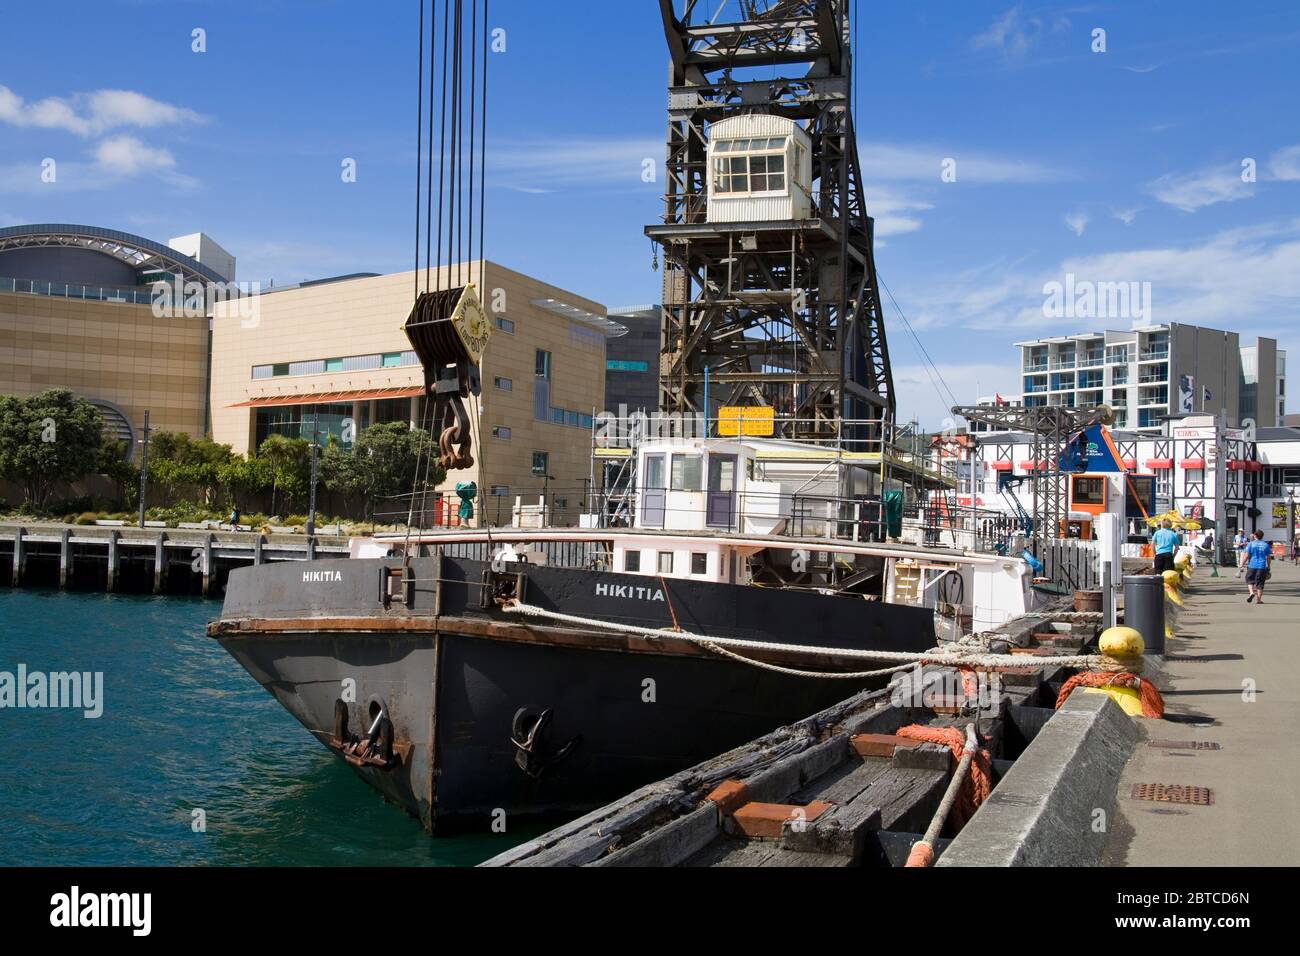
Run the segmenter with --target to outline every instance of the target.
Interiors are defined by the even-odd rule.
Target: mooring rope
[[[714,637],[668,628],[654,628],[595,619],[552,611],[532,605],[515,602],[504,606],[505,613],[551,620],[583,627],[596,628],[656,639],[679,638],[724,656],[762,668],[792,675],[839,679],[861,679],[899,672],[921,664],[991,670],[1002,667],[1055,666],[1096,670],[1115,670],[1117,665],[1110,658],[1094,655],[1032,656],[1002,655],[979,651],[956,654],[937,648],[925,653],[800,645],[738,638]],[[899,662],[898,666],[876,671],[849,673],[803,671],[766,663],[738,654],[737,650],[755,650],[772,651],[798,656],[837,656],[857,659]]]

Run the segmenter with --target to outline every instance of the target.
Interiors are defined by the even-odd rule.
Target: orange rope
[[[988,797],[992,788],[991,758],[987,750],[980,749],[973,757],[968,775],[952,811],[951,818],[955,827],[959,828],[965,824]],[[937,728],[918,725],[911,725],[897,730],[897,736],[943,745],[950,748],[954,769],[959,762],[965,750],[965,731],[952,727]]]
[[[1058,710],[1077,687],[1105,687],[1118,686],[1137,687],[1144,717],[1158,720],[1164,716],[1165,705],[1161,694],[1152,682],[1129,672],[1108,673],[1104,672],[1083,672],[1072,677],[1063,685],[1055,706]]]
[[[673,624],[673,630],[679,632],[682,630],[679,624],[671,598],[671,595],[663,575],[659,575],[659,580],[664,593]]]
[[[904,868],[927,868],[932,865],[934,858],[934,850],[930,845],[922,841],[918,841],[912,848]]]

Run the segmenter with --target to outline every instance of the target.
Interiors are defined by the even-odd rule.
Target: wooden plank
[[[680,865],[693,855],[702,851],[721,834],[720,819],[716,806],[707,804],[698,809],[656,829],[630,845],[596,861],[593,865],[617,867],[632,866],[667,867]]]

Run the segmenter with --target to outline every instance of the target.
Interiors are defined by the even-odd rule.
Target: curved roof
[[[0,252],[18,248],[61,247],[83,249],[100,253],[128,264],[136,269],[163,268],[179,273],[183,279],[224,283],[228,280],[210,268],[170,247],[136,235],[98,227],[70,224],[34,224],[0,228]]]

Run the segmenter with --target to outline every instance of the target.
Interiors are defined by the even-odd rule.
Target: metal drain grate
[[[1222,749],[1220,743],[1209,741],[1187,741],[1165,740],[1149,740],[1148,746],[1157,749],[1191,750],[1200,751],[1218,751]]]
[[[1210,789],[1196,786],[1148,783],[1133,785],[1131,795],[1133,799],[1165,803],[1207,806],[1214,804],[1214,794]]]

